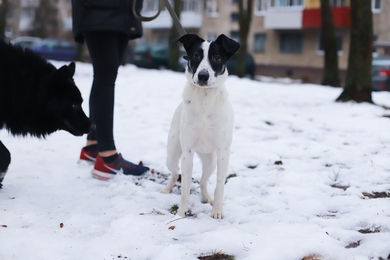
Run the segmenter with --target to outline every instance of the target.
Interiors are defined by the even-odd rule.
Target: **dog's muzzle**
[[[202,86],[206,85],[209,78],[209,72],[207,70],[203,69],[198,73],[198,84]]]

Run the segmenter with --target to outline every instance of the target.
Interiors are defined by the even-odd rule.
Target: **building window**
[[[337,6],[335,7],[340,6],[345,6],[346,4],[346,0],[330,0],[330,5],[333,6]]]
[[[271,0],[271,6],[274,7],[282,7],[280,8],[289,7],[303,7],[303,0]]]
[[[268,5],[268,1],[266,0],[255,0],[255,14],[258,15],[264,15],[264,13],[267,9]]]
[[[373,12],[380,12],[381,10],[382,5],[382,1],[380,0],[372,0],[372,8]]]
[[[336,35],[337,45],[337,50],[339,55],[341,55],[343,52],[343,35],[341,33],[337,33]],[[317,52],[322,55],[324,52],[324,48],[322,40],[322,35],[319,35],[318,40],[318,48]]]
[[[238,22],[239,20],[239,13],[235,12],[233,13],[231,13],[230,18],[231,22]]]
[[[159,8],[159,1],[153,0],[145,0],[143,1],[143,5],[142,12],[144,13],[153,12],[157,12]]]
[[[266,48],[266,34],[264,33],[257,33],[259,34],[255,34],[254,37],[253,51],[256,52],[265,52]]]
[[[239,42],[239,32],[237,31],[231,31],[230,34],[230,38],[234,40]]]
[[[281,53],[297,54],[302,53],[303,45],[303,35],[300,33],[281,33],[280,36],[280,43],[279,48]]]
[[[218,17],[218,0],[207,0],[206,5],[206,12],[209,17]]]
[[[202,2],[197,0],[182,0],[182,12],[197,12],[197,13],[201,12],[202,8]]]

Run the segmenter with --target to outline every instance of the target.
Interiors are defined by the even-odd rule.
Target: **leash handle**
[[[164,3],[169,13],[172,18],[174,24],[179,33],[180,36],[182,36],[186,34],[186,33],[177,16],[175,12],[169,2],[169,0],[159,0],[159,6],[157,14],[153,16],[149,17],[145,17],[137,14],[136,9],[136,4],[137,0],[133,0],[132,10],[135,17],[140,20],[143,21],[151,21],[155,19],[160,15],[162,8],[163,10],[163,5]]]
[[[145,17],[137,14],[136,9],[136,4],[137,0],[133,0],[132,11],[133,11],[133,15],[138,19],[142,21],[151,21],[155,19],[160,15],[161,11],[163,8],[163,4],[162,0],[159,0],[159,4],[158,13],[157,11],[156,15],[149,17]]]

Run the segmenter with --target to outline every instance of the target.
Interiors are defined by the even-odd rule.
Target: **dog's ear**
[[[76,63],[72,62],[68,65],[64,65],[58,69],[56,75],[60,75],[61,77],[68,78],[72,78],[74,76],[75,70],[75,64]]]
[[[72,62],[68,65],[70,79],[71,78],[74,76],[75,72],[75,64],[76,63]]]
[[[240,44],[236,41],[230,38],[223,34],[222,34],[218,36],[218,37],[215,41],[216,44],[218,45],[228,54],[229,58],[229,59],[236,53],[237,53],[240,47]]]
[[[69,67],[66,65],[64,65],[58,69],[56,75],[58,75],[62,77],[66,77],[65,78],[69,77],[70,73]]]
[[[61,75],[62,77],[71,78],[74,76],[75,70],[75,64],[76,63],[72,62],[68,65],[64,65],[57,70],[57,75]]]
[[[175,41],[174,42],[174,43],[178,42],[182,43],[186,51],[188,51],[188,50],[191,46],[195,44],[204,42],[205,40],[198,36],[199,35],[193,34],[185,34]]]

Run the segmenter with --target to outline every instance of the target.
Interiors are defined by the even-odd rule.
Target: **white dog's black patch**
[[[177,40],[182,43],[188,55],[184,58],[188,61],[188,71],[193,75],[194,83],[200,86],[208,87],[213,83],[218,76],[224,74],[226,70],[226,64],[231,57],[238,51],[240,45],[235,41],[222,34],[214,41],[207,41],[194,34],[186,34]]]

